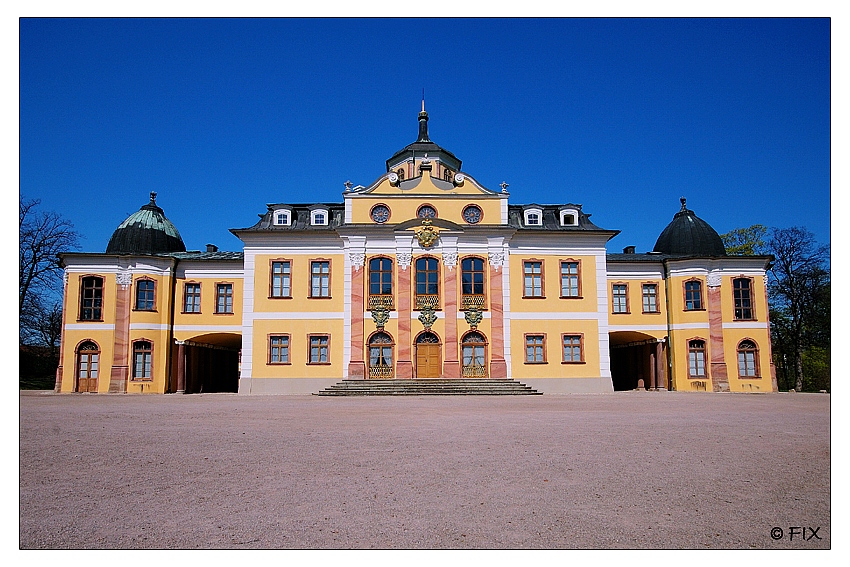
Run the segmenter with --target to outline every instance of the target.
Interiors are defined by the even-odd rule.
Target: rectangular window
[[[309,346],[310,350],[309,355],[309,364],[325,364],[329,363],[329,335],[309,335]]]
[[[751,280],[747,278],[738,278],[733,281],[734,307],[734,316],[736,320],[753,320],[753,313],[751,293]]]
[[[756,368],[755,351],[739,351],[738,354],[739,376],[744,377],[753,377],[757,376]]]
[[[326,298],[330,297],[330,261],[313,261],[311,264],[311,297],[316,298]]]
[[[628,284],[613,284],[612,291],[613,313],[629,313],[628,304]]]
[[[545,351],[545,335],[525,335],[526,353],[526,363],[542,363],[546,362]]]
[[[136,302],[135,309],[145,311],[154,311],[154,296],[155,282],[152,280],[144,279],[136,280]]]
[[[102,320],[103,284],[103,279],[99,277],[84,277],[82,281],[80,296],[80,320],[87,321],[98,321]]]
[[[697,280],[694,280],[685,282],[685,310],[702,310],[701,282]]]
[[[216,313],[233,313],[233,284],[216,284]]]
[[[273,261],[271,268],[271,297],[276,298],[286,298],[291,297],[291,265],[289,261]]]
[[[542,261],[526,261],[524,264],[524,297],[543,297],[543,280]]]
[[[705,342],[700,340],[689,342],[689,376],[693,378],[706,376],[705,367]]]
[[[657,284],[642,284],[643,313],[654,313],[658,312],[657,295]]]
[[[581,335],[563,335],[563,362],[568,363],[578,363],[583,362],[583,357]]]
[[[579,263],[575,261],[563,261],[561,264],[561,298],[576,298],[580,297],[579,277]]]
[[[134,359],[133,372],[132,376],[134,380],[150,380],[152,377],[151,369],[152,361],[152,347],[150,342],[144,341],[140,341],[133,344],[133,355]]]
[[[269,364],[287,364],[290,362],[289,355],[289,351],[290,339],[289,335],[269,336]]]
[[[201,286],[197,283],[187,283],[184,287],[184,300],[183,313],[201,313]]]

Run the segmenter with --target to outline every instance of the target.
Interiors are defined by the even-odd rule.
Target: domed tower
[[[175,226],[166,218],[162,209],[155,204],[156,192],[150,192],[150,203],[143,206],[120,224],[111,237],[106,250],[106,254],[139,255],[150,255],[174,252],[185,252],[186,248]]]
[[[676,256],[696,256],[709,257],[726,256],[725,248],[719,235],[708,223],[696,216],[694,212],[686,208],[686,199],[681,197],[681,210],[676,213],[672,221],[662,232],[656,242],[653,251]]]

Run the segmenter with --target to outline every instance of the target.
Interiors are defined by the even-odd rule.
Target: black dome
[[[725,248],[719,235],[709,224],[696,216],[694,212],[686,208],[686,199],[681,197],[682,208],[674,217],[673,221],[666,227],[658,238],[653,251],[671,255],[704,256],[714,257],[726,255]]]
[[[107,246],[106,254],[115,254],[151,255],[163,253],[178,252],[185,252],[186,248],[175,226],[166,218],[162,209],[155,204],[156,193],[151,191],[151,200],[138,211],[127,218],[114,232]]]

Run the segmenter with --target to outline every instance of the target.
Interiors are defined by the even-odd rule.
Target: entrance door
[[[97,392],[97,382],[99,370],[99,349],[95,343],[87,342],[80,346],[78,350],[77,373],[77,392]]]
[[[441,350],[438,337],[432,333],[424,333],[417,338],[416,351],[416,378],[438,378],[442,375],[441,360]]]

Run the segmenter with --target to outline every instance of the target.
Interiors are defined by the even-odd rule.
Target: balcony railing
[[[484,378],[486,375],[486,367],[477,365],[471,365],[467,366],[462,366],[462,378]]]
[[[370,294],[368,298],[368,309],[370,311],[379,307],[383,307],[389,310],[393,310],[393,295],[384,295]]]
[[[431,294],[427,295],[415,295],[415,309],[420,310],[424,307],[430,307],[436,311],[439,307],[439,296],[435,294]]]
[[[394,374],[393,367],[391,366],[370,366],[368,370],[369,370],[369,379],[386,379],[393,378]]]
[[[466,310],[471,308],[475,308],[481,310],[485,310],[485,295],[481,294],[464,294],[461,298],[461,310]]]

